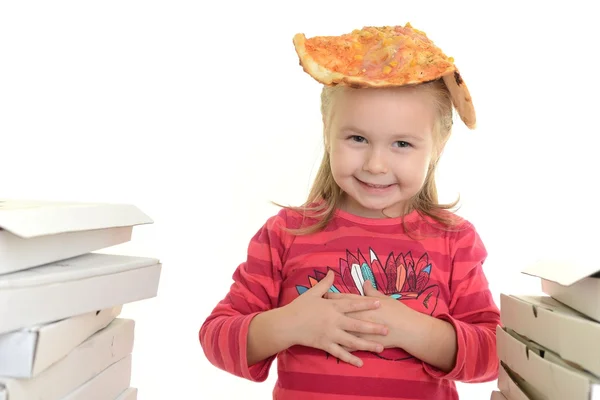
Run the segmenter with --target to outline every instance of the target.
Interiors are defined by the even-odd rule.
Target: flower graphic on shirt
[[[426,252],[416,262],[411,252],[395,254],[391,252],[383,265],[373,249],[369,248],[369,262],[363,255],[359,249],[356,254],[346,251],[346,258],[339,258],[339,272],[329,266],[327,270],[333,270],[335,277],[334,283],[329,290],[331,292],[364,295],[363,286],[364,282],[368,280],[373,284],[375,288],[384,294],[403,302],[413,309],[432,316],[436,308],[440,291],[439,286],[429,283],[432,265]],[[327,272],[315,270],[313,276],[308,276],[308,286],[297,285],[296,290],[300,295],[314,286],[325,277]],[[395,360],[411,358],[409,354],[399,349],[391,349],[377,355],[381,358]]]
[[[410,305],[417,310],[427,314],[432,315],[435,309],[440,288],[436,285],[428,286],[432,266],[426,252],[415,262],[411,251],[405,254],[400,253],[396,256],[393,252],[389,254],[384,267],[374,251],[369,248],[370,263],[365,258],[359,249],[356,255],[347,250],[346,258],[340,258],[338,272],[329,267],[335,274],[334,284],[329,291],[336,293],[346,293],[364,295],[363,285],[366,280],[370,280],[376,289],[385,294],[401,301],[415,303]],[[308,286],[297,285],[296,289],[300,295],[315,285],[326,276],[326,272],[314,270],[314,276],[308,276]]]

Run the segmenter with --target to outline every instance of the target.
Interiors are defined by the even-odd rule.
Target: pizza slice
[[[303,70],[324,85],[344,84],[353,87],[383,87],[413,85],[442,78],[450,92],[454,106],[463,122],[471,129],[475,129],[476,121],[475,112],[470,94],[467,87],[454,63],[453,58],[447,56],[427,37],[425,33],[414,28],[409,23],[404,26],[367,27],[337,36],[317,36],[310,38],[301,33],[294,35],[293,42]]]

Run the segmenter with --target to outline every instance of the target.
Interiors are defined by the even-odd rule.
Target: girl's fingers
[[[387,335],[388,331],[387,326],[383,325],[352,318],[347,316],[343,321],[340,326],[341,329],[347,332],[354,332],[366,334],[383,335]]]
[[[353,355],[348,351],[343,349],[339,344],[332,343],[326,351],[333,356],[340,360],[360,368],[363,364],[361,359]]]
[[[377,309],[381,304],[379,300],[371,299],[367,299],[363,297],[361,297],[354,299],[350,298],[334,300],[334,305],[339,313],[346,313],[364,311],[370,310]]]
[[[342,346],[346,348],[353,349],[354,351],[358,350],[367,351],[379,353],[385,349],[381,344],[363,339],[347,333],[342,336],[338,342]]]

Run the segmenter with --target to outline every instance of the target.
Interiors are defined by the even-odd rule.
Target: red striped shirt
[[[410,228],[410,236],[405,232],[399,219],[366,219],[339,210],[323,232],[297,237],[284,231],[283,227],[298,228],[302,222],[298,214],[284,209],[267,221],[251,240],[246,261],[240,264],[233,275],[234,281],[229,292],[205,321],[199,333],[200,343],[209,361],[217,367],[235,375],[254,381],[265,381],[275,356],[251,366],[247,367],[246,348],[248,329],[251,319],[258,313],[288,304],[321,279],[330,268],[337,273],[332,291],[360,294],[360,280],[373,279],[380,291],[397,298],[413,308],[451,323],[457,332],[458,350],[456,365],[452,371],[445,373],[411,356],[401,349],[387,349],[379,354],[356,352],[365,364],[361,369],[339,361],[320,350],[295,345],[277,355],[277,381],[272,398],[281,400],[300,399],[387,399],[458,399],[454,381],[483,382],[497,379],[498,361],[496,354],[495,327],[500,323],[499,310],[492,297],[482,267],[488,253],[472,224],[462,219],[458,229],[447,231],[438,229],[435,222],[414,212],[405,217],[405,222]]]

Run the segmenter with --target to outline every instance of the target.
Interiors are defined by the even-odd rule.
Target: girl
[[[452,127],[452,100],[442,79],[409,87],[356,89],[345,86],[324,87],[321,96],[325,153],[307,202],[300,208],[284,208],[266,222],[251,240],[246,261],[237,266],[230,291],[205,321],[198,336],[209,362],[230,373],[257,382],[266,380],[271,364],[277,356],[278,378],[273,394],[273,399],[458,399],[455,381],[482,382],[496,379],[498,367],[494,329],[501,321],[481,266],[488,254],[473,225],[449,211],[453,205],[438,204],[434,177],[437,164]]]

